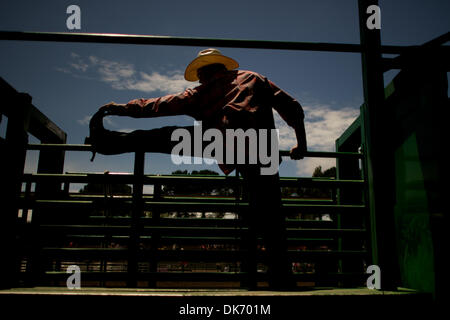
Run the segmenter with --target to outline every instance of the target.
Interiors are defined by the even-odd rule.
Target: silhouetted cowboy
[[[304,115],[302,107],[297,101],[266,78],[259,74],[251,71],[236,70],[239,65],[234,59],[224,56],[218,49],[207,49],[199,52],[198,56],[185,69],[185,79],[189,81],[199,81],[200,85],[193,89],[188,89],[181,93],[148,99],[137,99],[124,104],[109,103],[101,107],[91,121],[91,141],[98,152],[108,154],[142,150],[168,153],[172,151],[171,133],[177,127],[168,127],[152,130],[138,130],[127,134],[115,132],[105,131],[100,123],[103,117],[109,115],[128,116],[137,118],[182,115],[188,115],[201,122],[204,128],[215,128],[224,131],[228,129],[275,129],[272,107],[276,110],[286,123],[294,129],[297,137],[297,145],[290,150],[291,159],[302,159],[306,149],[306,138],[303,119]],[[242,174],[246,188],[250,209],[244,217],[249,227],[249,235],[244,241],[249,253],[249,261],[255,261],[257,235],[263,236],[269,257],[268,263],[271,288],[282,289],[287,285],[291,269],[286,256],[287,249],[284,223],[285,218],[280,209],[281,197],[278,173],[271,175],[260,175],[261,163],[228,164],[219,164],[225,175],[236,169]],[[249,275],[248,286],[254,288],[256,285],[256,265],[245,265]]]

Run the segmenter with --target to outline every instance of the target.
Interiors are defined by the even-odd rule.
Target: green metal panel
[[[430,292],[434,292],[435,283],[434,280],[434,267],[433,246],[430,228],[430,220],[428,203],[425,185],[419,157],[419,152],[417,146],[416,135],[412,134],[404,143],[395,150],[396,170],[396,194],[397,202],[395,208],[395,220],[397,232],[397,245],[399,249],[398,255],[402,284],[404,287],[413,288],[421,291]]]
[[[446,169],[445,133],[448,120],[442,116],[448,107],[447,78],[445,71],[430,64],[401,71],[389,86],[386,93],[388,106],[391,110],[391,116],[396,124],[392,131],[392,143],[394,148],[392,156],[395,160],[395,217],[398,260],[401,276],[402,286],[433,293],[438,300],[445,296],[447,287],[445,283],[448,279],[445,260],[449,250],[446,244],[448,235],[448,223],[445,219],[446,205],[446,197],[444,176]]]
[[[353,122],[336,141],[336,152],[340,153],[344,150],[349,152],[349,149],[356,146],[356,150],[352,150],[355,152],[359,151],[357,149],[361,144],[361,115],[359,115]],[[349,145],[349,147],[346,146]]]

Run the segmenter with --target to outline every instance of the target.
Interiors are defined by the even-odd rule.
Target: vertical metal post
[[[37,172],[40,173],[48,173],[59,174],[63,173],[64,168],[65,150],[42,150],[39,152],[39,156]],[[36,192],[39,193],[40,199],[44,196],[49,195],[53,200],[57,196],[62,195],[62,188],[60,183],[45,183],[40,182],[40,183],[36,185]],[[60,144],[65,144],[67,139],[66,134],[62,137],[58,137],[52,136],[44,137],[46,136],[41,137],[41,143]]]
[[[2,205],[0,209],[0,250],[2,253],[2,261],[0,264],[0,288],[9,288],[17,285],[18,277],[18,264],[19,260],[17,256],[16,230],[18,213],[18,202],[21,189],[21,184],[26,156],[26,146],[28,142],[28,136],[26,131],[29,123],[29,106],[31,103],[31,97],[24,95],[18,95],[17,104],[11,109],[11,113],[8,118],[6,137],[2,154],[0,158],[0,165],[4,172],[0,184],[0,200]]]
[[[135,181],[133,185],[133,205],[131,221],[128,254],[129,254],[128,261],[128,287],[136,287],[137,285],[138,262],[140,231],[140,221],[143,211],[143,181],[145,161],[145,152],[141,151],[135,152],[134,169],[134,177]]]
[[[396,289],[398,281],[398,269],[396,261],[393,204],[394,195],[393,184],[393,160],[389,134],[391,126],[390,119],[390,110],[385,110],[384,97],[384,87],[381,48],[380,30],[367,28],[367,20],[369,16],[366,9],[371,5],[379,5],[377,0],[358,0],[359,10],[360,33],[362,52],[362,68],[365,106],[363,122],[366,167],[366,174],[368,185],[368,197],[372,226],[372,263],[380,266],[382,275],[382,288],[387,289]]]
[[[154,228],[151,234],[150,266],[150,270],[152,277],[148,284],[149,287],[157,287],[157,277],[156,277],[158,270],[158,260],[157,255],[161,237],[160,232],[156,231],[158,229]],[[159,182],[154,184],[153,201],[160,201],[162,197],[162,187]],[[160,213],[159,209],[152,209],[152,226],[160,226]]]

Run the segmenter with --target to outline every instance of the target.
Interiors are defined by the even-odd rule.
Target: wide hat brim
[[[187,81],[198,81],[199,79],[197,74],[197,70],[205,66],[218,63],[223,64],[227,70],[232,70],[238,68],[239,66],[238,62],[231,58],[220,54],[207,54],[209,55],[200,56],[194,59],[186,68],[184,76]]]

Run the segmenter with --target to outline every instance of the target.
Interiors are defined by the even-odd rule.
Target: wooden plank
[[[29,121],[28,120],[24,129],[40,140],[48,142],[63,141],[65,142],[67,137],[66,133],[62,130],[33,105],[32,106],[31,101],[27,105]],[[17,109],[17,103],[19,100],[20,93],[10,85],[2,78],[0,76],[0,91],[4,102],[0,108],[0,112],[4,114],[9,118],[13,117]]]

